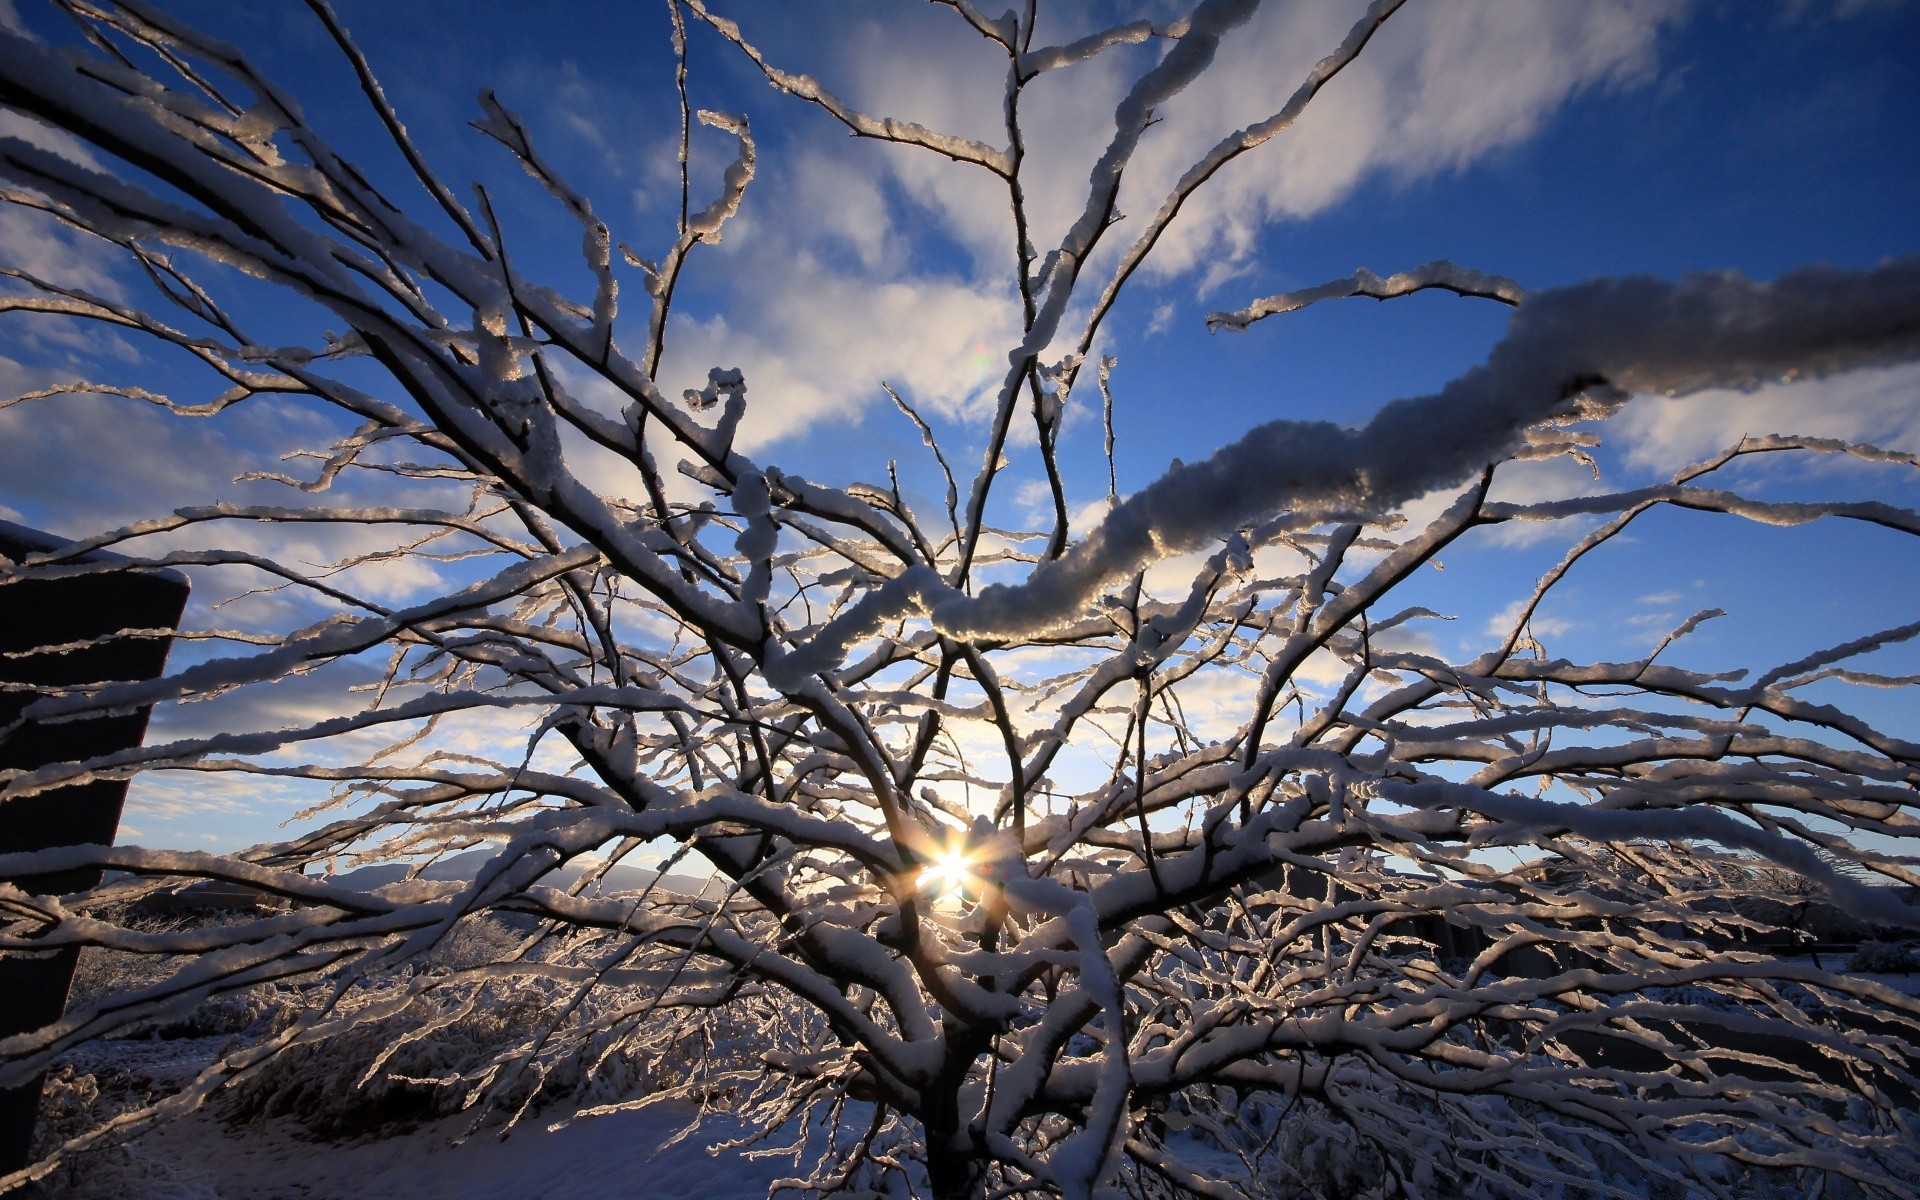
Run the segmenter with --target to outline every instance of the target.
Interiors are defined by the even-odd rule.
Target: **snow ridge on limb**
[[[784,673],[831,669],[856,638],[905,613],[919,611],[950,637],[1003,640],[1040,635],[1080,618],[1086,604],[1113,582],[1155,561],[1192,550],[1282,511],[1321,514],[1336,510],[1374,519],[1419,496],[1460,482],[1518,450],[1527,429],[1543,422],[1604,417],[1637,391],[1677,396],[1712,388],[1750,388],[1778,378],[1809,378],[1920,357],[1920,256],[1861,272],[1811,267],[1762,284],[1733,273],[1695,275],[1674,283],[1647,277],[1603,280],[1537,293],[1519,307],[1508,332],[1483,363],[1433,395],[1394,401],[1358,431],[1327,422],[1275,421],[1256,427],[1203,462],[1179,465],[1119,504],[1084,540],[1016,585],[995,584],[967,597],[923,570],[908,571],[861,601],[788,658]]]
[[[756,148],[752,139],[747,118],[741,114],[722,113],[703,109],[696,114],[702,124],[734,134],[741,144],[735,162],[729,165],[723,176],[722,193],[703,210],[687,218],[688,229],[703,240],[717,244],[721,239],[721,228],[737,211],[747,187],[753,179],[756,167]]]
[[[1363,267],[1348,277],[1309,288],[1268,296],[1239,311],[1210,313],[1205,320],[1210,330],[1243,331],[1263,317],[1295,311],[1321,301],[1358,296],[1387,300],[1430,289],[1448,290],[1464,297],[1489,298],[1515,307],[1526,299],[1526,289],[1511,279],[1457,266],[1445,260],[1437,260],[1383,279]]]
[[[1190,15],[1169,24],[1138,20],[1110,27],[1068,43],[1023,52],[1018,55],[1017,68],[1022,77],[1030,78],[1048,71],[1083,63],[1116,46],[1137,45],[1154,38],[1177,39],[1186,35],[1192,19]]]

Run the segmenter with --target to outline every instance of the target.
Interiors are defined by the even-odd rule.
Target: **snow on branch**
[[[1749,388],[1783,378],[1809,378],[1920,357],[1920,258],[1909,258],[1861,273],[1814,267],[1762,284],[1731,273],[1692,276],[1675,283],[1645,277],[1594,282],[1538,293],[1518,309],[1510,330],[1484,363],[1430,396],[1394,401],[1356,431],[1325,422],[1275,421],[1256,427],[1203,462],[1178,465],[1122,502],[1062,559],[1039,566],[1023,584],[992,584],[971,597],[954,591],[926,572],[907,572],[835,620],[781,671],[809,673],[832,668],[854,639],[905,613],[919,610],[951,637],[1000,639],[1038,636],[1076,620],[1103,588],[1153,562],[1199,548],[1285,511],[1319,520],[1336,511],[1376,519],[1423,494],[1454,486],[1519,449],[1526,430],[1541,423],[1603,417],[1639,391],[1674,396],[1715,388]]]
[[[1457,266],[1445,260],[1437,260],[1383,279],[1363,267],[1352,276],[1305,289],[1272,295],[1234,312],[1214,312],[1205,319],[1210,330],[1242,331],[1264,317],[1295,311],[1321,301],[1358,296],[1387,300],[1430,289],[1446,290],[1462,296],[1492,299],[1515,307],[1527,298],[1525,289],[1510,279]]]
[[[1045,72],[1084,63],[1117,46],[1138,45],[1155,38],[1178,40],[1188,33],[1192,19],[1190,15],[1172,23],[1158,23],[1146,20],[1138,20],[1110,27],[1066,44],[1025,51],[1018,56],[1017,68],[1021,77],[1033,77]]]

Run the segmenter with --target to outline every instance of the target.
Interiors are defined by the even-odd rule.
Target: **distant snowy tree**
[[[381,189],[236,49],[134,0],[50,0],[84,34],[65,47],[0,26],[0,153],[6,201],[123,253],[145,282],[116,295],[9,264],[0,310],[61,316],[195,361],[223,382],[206,400],[95,379],[0,399],[46,411],[88,391],[216,422],[272,405],[287,436],[331,439],[294,457],[277,501],[181,507],[0,568],[0,583],[101,570],[80,557],[101,548],[196,573],[202,595],[277,588],[276,629],[191,627],[164,679],[78,688],[35,701],[25,721],[209,699],[234,714],[289,680],[365,684],[301,724],[184,736],[104,758],[0,774],[7,799],[90,779],[191,772],[322,781],[333,801],[287,840],[234,854],[91,845],[0,859],[0,880],[107,867],[105,883],[59,897],[0,882],[1,949],[83,946],[181,956],[170,975],[0,1045],[0,1085],[32,1078],[76,1045],[278,980],[320,979],[319,999],[233,1045],[185,1089],[71,1144],[127,1136],[368,1022],[449,1022],[493,989],[545,989],[544,1018],[439,1081],[481,1111],[525,1108],[529,1079],[627,1054],[679,1064],[652,1092],[737,1108],[773,1128],[845,1126],[790,1185],[800,1194],[1288,1196],[1336,1186],[1388,1197],[1609,1191],[1623,1174],[1673,1190],[1725,1188],[1724,1164],[1833,1173],[1892,1194],[1920,1177],[1913,1103],[1920,1000],[1763,951],[1786,940],[1737,902],[1756,859],[1790,873],[1868,927],[1913,930],[1920,748],[1799,690],[1819,680],[1911,688],[1846,664],[1920,634],[1915,622],[1747,674],[1702,674],[1658,661],[1706,612],[1635,661],[1576,662],[1546,654],[1529,630],[1535,609],[1575,563],[1668,505],[1776,525],[1857,520],[1920,535],[1920,515],[1879,501],[1758,500],[1715,473],[1761,453],[1920,466],[1909,454],[1804,436],[1750,438],[1656,486],[1518,503],[1489,495],[1507,464],[1586,454],[1626,399],[1829,374],[1920,358],[1920,258],[1862,271],[1610,279],[1544,292],[1443,262],[1274,296],[1209,321],[1232,331],[1319,301],[1441,288],[1514,308],[1509,332],[1482,365],[1357,427],[1274,420],[1122,497],[1076,537],[1058,447],[1073,406],[1119,409],[1101,339],[1116,299],[1209,178],[1285,132],[1402,5],[1376,0],[1279,109],[1200,153],[1156,211],[1117,216],[1115,198],[1144,135],[1258,5],[1204,0],[1173,21],[1136,20],[1063,45],[1034,45],[1035,15],[942,2],[1003,61],[1006,132],[992,144],[865,112],[771,60],[706,0],[668,0],[681,74],[679,222],[624,242],[490,93],[476,122],[577,221],[590,290],[575,297],[528,275],[484,188],[469,200],[434,172],[325,0],[309,0],[411,178],[412,195]],[[871,481],[831,487],[742,454],[735,437],[756,381],[724,365],[679,397],[658,381],[678,281],[697,247],[720,240],[757,170],[747,121],[686,104],[685,39],[696,30],[849,130],[980,171],[1010,205],[1017,327],[972,479],[905,394],[894,398],[930,450],[924,474],[872,462]],[[1488,652],[1456,663],[1407,646],[1408,581],[1471,530],[1576,516],[1590,520]],[[1022,182],[1030,84],[1139,45],[1157,46],[1114,110],[1078,211],[1056,246],[1037,247]],[[293,902],[215,926],[159,932],[116,915],[180,876],[231,881]],[[502,912],[530,931],[484,961],[430,969],[367,1003],[355,986]],[[334,876],[370,860],[417,864],[478,846],[491,856],[472,882],[412,878],[367,891]],[[1014,458],[1037,462],[1048,526],[1011,534],[988,522]],[[233,532],[253,525],[359,531],[338,561],[317,563]],[[613,863],[666,846],[665,872],[715,868],[705,888],[596,886]],[[354,571],[414,562],[438,590],[398,605],[361,592]],[[696,119],[738,144],[717,184],[686,168]],[[512,745],[459,737],[503,712],[525,718]],[[1186,554],[1191,583],[1156,592],[1147,570]],[[1203,692],[1228,724],[1205,735],[1182,702]]]

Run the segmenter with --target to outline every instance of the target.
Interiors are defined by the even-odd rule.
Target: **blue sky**
[[[1481,359],[1506,326],[1505,308],[1441,294],[1321,305],[1232,335],[1206,332],[1204,314],[1367,268],[1386,274],[1442,257],[1543,289],[1600,275],[1734,269],[1765,278],[1806,262],[1860,267],[1920,249],[1920,4],[1895,0],[1413,0],[1292,132],[1222,175],[1117,309],[1102,348],[1115,356],[1118,485],[1123,494],[1277,416],[1361,423],[1386,400],[1428,392]],[[723,244],[695,255],[663,372],[673,388],[699,385],[710,366],[742,366],[753,398],[744,439],[756,458],[830,482],[879,478],[895,457],[926,508],[937,494],[917,436],[879,390],[888,379],[929,413],[963,479],[977,467],[988,405],[1016,321],[1005,206],[960,168],[900,148],[853,141],[820,112],[774,94],[739,53],[696,26],[691,80],[695,104],[750,116],[761,170]],[[545,152],[640,254],[654,256],[670,241],[675,127],[664,4],[337,3],[426,154],[450,181],[486,180],[523,270],[582,291],[576,228],[467,122],[484,85],[525,118]],[[1534,626],[1555,654],[1630,657],[1699,608],[1730,610],[1673,652],[1687,666],[1764,666],[1913,616],[1917,553],[1906,538],[1866,526],[1757,529],[1725,517],[1664,513],[1576,572]],[[292,442],[323,443],[334,427],[283,406],[187,431],[119,401],[0,410],[0,516],[74,534],[262,485],[225,482]],[[811,72],[856,104],[995,141],[1000,64],[948,10],[908,1],[719,2],[781,66]],[[1637,402],[1603,431],[1602,484],[1571,462],[1511,472],[1513,495],[1643,484],[1751,432],[1810,432],[1920,450],[1920,370],[1903,368],[1736,396]],[[1121,211],[1150,209],[1177,171],[1220,133],[1267,114],[1364,5],[1272,0],[1208,78],[1170,106],[1143,149]],[[378,180],[401,173],[316,22],[297,6],[200,1],[166,7],[246,48]],[[1566,523],[1469,541],[1419,581],[1419,601],[1458,618],[1419,633],[1449,655],[1485,648],[1490,624],[1581,531]],[[1118,53],[1035,86],[1033,191],[1044,245],[1076,198],[1119,92],[1154,50]],[[271,837],[299,797],[273,787],[242,794],[191,782],[137,786],[126,821],[145,842],[230,848]],[[60,336],[49,323],[0,316],[0,391],[85,372],[193,393],[205,381],[137,346]],[[1828,495],[1920,501],[1910,470],[1768,463],[1729,476],[1771,498]],[[1071,501],[1092,515],[1107,491],[1096,391],[1083,386],[1063,444]],[[24,225],[0,225],[0,259],[45,261],[137,293],[123,265]],[[1041,6],[1055,41],[1133,14],[1173,15],[1175,4],[1057,3]],[[1897,733],[1920,736],[1910,689],[1847,700]],[[695,143],[695,203],[712,194],[732,148],[718,132]],[[289,339],[313,337],[312,315],[262,293],[256,320]],[[995,523],[1028,525],[1042,516],[1018,486],[1001,488]],[[1899,651],[1865,664],[1888,673],[1920,671],[1920,655]],[[326,689],[286,688],[289,715]],[[42,28],[28,0],[9,18]],[[394,574],[396,593],[435,583]]]

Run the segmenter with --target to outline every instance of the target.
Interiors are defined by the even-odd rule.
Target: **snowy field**
[[[303,1138],[294,1123],[279,1118],[237,1130],[209,1115],[197,1115],[150,1134],[124,1153],[102,1157],[97,1169],[53,1192],[73,1200],[542,1200],[633,1200],[636,1196],[666,1200],[762,1200],[773,1180],[792,1173],[791,1160],[708,1150],[708,1138],[738,1137],[742,1127],[719,1116],[708,1116],[701,1135],[670,1145],[696,1115],[687,1106],[661,1105],[563,1123],[549,1119],[527,1123],[504,1140],[485,1132],[455,1145],[466,1121],[450,1118],[401,1136],[336,1145]]]
[[[528,1122],[503,1139],[487,1131],[462,1140],[465,1118],[450,1118],[401,1135],[335,1144],[304,1137],[295,1123],[279,1118],[236,1129],[205,1113],[162,1128],[124,1149],[94,1155],[84,1174],[50,1180],[49,1200],[682,1200],[762,1200],[776,1181],[793,1173],[792,1158],[708,1147],[749,1132],[726,1115],[708,1114],[684,1141],[697,1114],[689,1105],[667,1104],[564,1121],[551,1114]],[[1790,1186],[1748,1179],[1736,1194],[1768,1200],[1786,1200],[1799,1194]],[[1184,1158],[1232,1173],[1229,1157],[1190,1143],[1181,1147]],[[1606,1180],[1631,1195],[1672,1198],[1673,1191],[1650,1191],[1621,1173]],[[1827,1190],[1833,1198],[1859,1194],[1843,1183]]]
[[[162,1126],[125,1147],[85,1154],[78,1169],[48,1179],[47,1192],[60,1200],[541,1200],[634,1199],[762,1200],[775,1180],[794,1174],[792,1155],[767,1152],[772,1138],[751,1150],[712,1148],[755,1133],[727,1114],[700,1114],[690,1103],[664,1102],[640,1108],[570,1119],[562,1108],[534,1114],[502,1138],[497,1123],[467,1136],[472,1118],[459,1114],[396,1134],[331,1141],[317,1139],[291,1118],[267,1118],[235,1126],[209,1110]],[[179,1085],[212,1061],[227,1037],[98,1042],[66,1060],[73,1069],[126,1084]]]
[[[159,1128],[128,1146],[89,1154],[78,1167],[47,1180],[49,1200],[628,1200],[762,1200],[777,1181],[795,1175],[790,1130],[747,1149],[726,1147],[758,1132],[727,1113],[699,1114],[692,1104],[669,1101],[604,1114],[572,1116],[562,1106],[534,1114],[503,1137],[495,1126],[470,1133],[470,1116],[449,1117],[395,1134],[334,1141],[317,1139],[291,1118],[269,1118],[235,1126],[209,1110]],[[64,1060],[76,1072],[162,1089],[180,1085],[209,1063],[229,1038],[218,1036],[167,1040],[131,1039],[93,1043]],[[1216,1178],[1236,1173],[1232,1157],[1188,1140],[1181,1150],[1187,1161],[1217,1168]],[[1911,995],[1920,995],[1920,973],[1858,975]],[[1785,1199],[1794,1192],[1749,1179],[1740,1194]],[[1633,1194],[1671,1196],[1672,1192],[1647,1192],[1622,1175],[1609,1181]],[[864,1124],[864,1114],[849,1113],[848,1125]],[[1855,1194],[1845,1186],[1831,1196]]]

